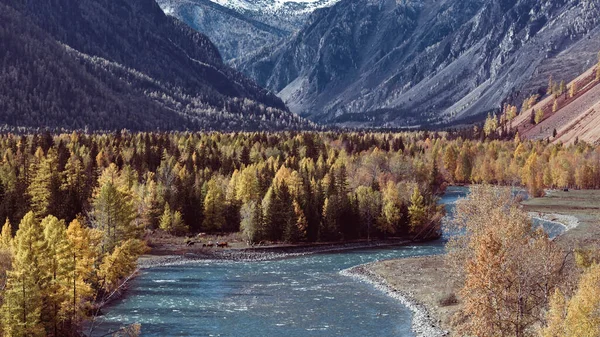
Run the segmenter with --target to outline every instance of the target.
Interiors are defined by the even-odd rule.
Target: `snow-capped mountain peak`
[[[271,13],[283,12],[291,14],[307,14],[319,8],[328,7],[333,5],[340,0],[210,0],[222,6],[240,11],[240,10],[256,12]]]

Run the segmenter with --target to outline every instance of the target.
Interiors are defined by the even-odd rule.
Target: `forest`
[[[511,186],[525,186],[533,196],[543,195],[544,188],[600,188],[600,149],[582,142],[569,147],[541,142],[466,139],[465,134],[420,132],[409,133],[315,132],[252,133],[132,133],[123,131],[110,134],[5,134],[0,137],[0,217],[6,221],[1,234],[2,328],[7,335],[58,336],[76,335],[83,325],[120,287],[135,270],[137,257],[146,250],[144,238],[156,231],[185,236],[201,233],[239,233],[249,245],[264,242],[326,242],[393,237],[426,240],[439,237],[444,210],[436,201],[448,184],[486,183]]]

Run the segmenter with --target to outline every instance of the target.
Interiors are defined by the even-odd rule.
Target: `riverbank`
[[[460,308],[460,304],[456,296],[461,286],[452,281],[452,270],[446,263],[443,255],[438,256],[418,257],[377,262],[368,266],[369,270],[376,275],[376,280],[384,280],[386,286],[395,291],[410,294],[410,298],[425,308],[426,312],[432,316],[431,321],[437,324],[438,328],[443,331],[449,331],[452,336],[453,318]],[[567,230],[555,239],[566,250],[591,246],[597,247],[600,243],[600,191],[553,191],[545,197],[526,200],[522,204],[524,210],[528,212],[531,217],[559,224]]]
[[[414,297],[414,294],[407,290],[400,290],[400,287],[393,285],[377,271],[376,266],[382,263],[381,261],[357,266],[341,271],[340,274],[353,278],[359,281],[371,284],[377,289],[383,292],[390,297],[397,300],[413,312],[412,329],[416,337],[429,337],[448,336],[448,331],[445,331],[440,328],[440,322],[436,320],[435,315],[432,315],[428,307]]]
[[[156,267],[172,265],[177,265],[202,261],[220,261],[249,262],[268,261],[308,255],[312,254],[327,253],[361,249],[390,247],[405,245],[411,241],[404,239],[389,239],[387,240],[378,240],[335,243],[312,244],[296,245],[277,245],[265,247],[222,249],[218,248],[202,248],[188,249],[178,254],[151,254],[142,256],[138,261],[138,269],[146,269]]]

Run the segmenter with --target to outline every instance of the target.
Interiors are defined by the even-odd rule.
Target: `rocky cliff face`
[[[304,28],[276,48],[267,48],[251,56],[235,61],[235,66],[268,88],[277,92],[291,110],[318,121],[351,125],[402,126],[455,122],[497,109],[506,100],[517,102],[527,95],[542,89],[551,73],[557,79],[570,80],[596,61],[596,53],[600,48],[599,27],[600,4],[593,0],[343,0],[334,6],[315,11]]]
[[[230,61],[236,58],[244,57],[266,46],[275,45],[302,27],[314,9],[330,6],[339,0],[308,0],[300,1],[288,0],[284,1],[274,0],[157,0],[159,4],[166,14],[177,18],[196,30],[208,36],[216,45],[226,61]]]
[[[239,56],[247,55],[265,46],[274,44],[290,34],[289,31],[261,22],[232,9],[224,7],[209,0],[158,0],[159,4],[166,14],[177,18],[184,22],[194,29],[208,36],[214,42],[226,61],[230,60]]]
[[[4,112],[0,122],[15,126],[65,128],[116,129],[123,128],[151,130],[162,129],[275,129],[306,126],[305,122],[289,112],[279,98],[223,63],[219,52],[206,36],[194,31],[176,19],[166,16],[154,0],[52,0],[44,1],[0,0],[2,19],[1,35],[6,47],[0,49],[0,58],[5,66],[0,70],[0,78],[4,84],[15,82],[12,86],[3,85],[0,106]]]

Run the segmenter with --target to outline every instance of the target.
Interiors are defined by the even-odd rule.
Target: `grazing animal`
[[[217,242],[217,247],[222,248],[228,247],[228,242]]]

